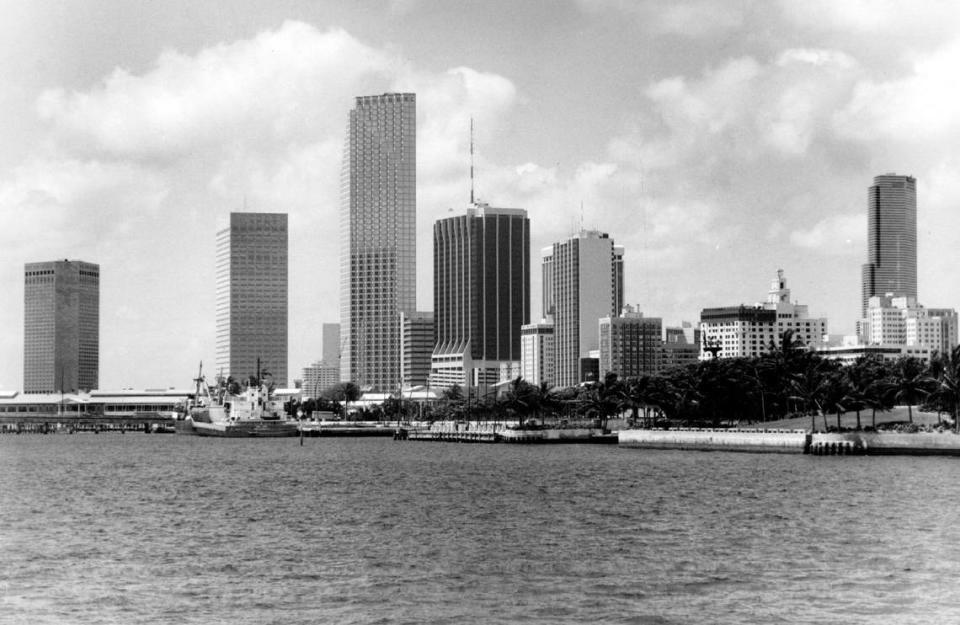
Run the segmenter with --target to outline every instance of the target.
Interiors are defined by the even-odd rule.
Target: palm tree
[[[624,395],[622,385],[619,381],[616,373],[607,373],[602,381],[585,386],[579,398],[584,414],[591,415],[601,420],[601,429],[605,431],[609,417],[622,411],[624,404]]]
[[[830,375],[837,367],[830,361],[817,358],[807,359],[804,369],[791,376],[788,382],[792,399],[799,401],[803,407],[804,411],[809,411],[811,418],[811,432],[815,431],[815,416],[823,410],[823,403],[830,384],[831,384]]]
[[[518,377],[511,382],[508,388],[503,402],[506,409],[516,415],[520,426],[531,416],[539,413],[540,405],[539,388],[530,384],[522,379],[522,377]]]
[[[860,357],[853,363],[842,370],[845,380],[846,390],[845,405],[856,411],[857,430],[861,430],[861,411],[867,404],[867,397],[871,383],[877,370],[876,361],[866,357]]]
[[[349,413],[349,403],[353,401],[357,401],[361,395],[359,387],[353,382],[349,381],[339,383],[333,386],[324,393],[324,396],[334,401],[343,402],[343,414],[345,420]]]
[[[913,424],[912,407],[930,392],[930,379],[926,374],[923,364],[919,359],[911,357],[904,357],[899,359],[894,363],[893,374],[893,381],[896,387],[895,400],[905,402],[908,408],[908,421]]]
[[[824,410],[824,418],[827,411],[832,411],[836,414],[838,432],[842,431],[841,420],[841,416],[847,409],[848,402],[850,402],[853,393],[850,383],[844,370],[835,370],[830,372],[826,375],[824,389],[822,396],[822,403]],[[858,428],[859,426],[859,408],[858,410]]]
[[[937,381],[937,391],[940,397],[945,400],[946,404],[950,407],[955,431],[960,434],[960,418],[958,418],[958,410],[960,410],[960,346],[955,346],[950,353],[940,358],[939,367],[939,375]]]

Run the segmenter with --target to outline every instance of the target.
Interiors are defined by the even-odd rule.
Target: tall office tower
[[[25,263],[24,367],[24,393],[74,392],[95,389],[99,386],[99,265],[80,261],[62,261]]]
[[[350,111],[341,179],[341,380],[354,382],[362,389],[390,392],[398,389],[400,382],[400,357],[399,312],[416,310],[416,116],[415,93],[391,93],[378,96],[357,97],[354,110]]]
[[[862,267],[862,317],[866,316],[870,297],[890,294],[917,298],[917,270],[916,181],[914,177],[890,174],[876,176],[868,192],[868,260]]]
[[[543,303],[545,315],[552,316],[554,323],[555,383],[560,386],[572,386],[581,382],[580,361],[599,349],[599,319],[618,315],[623,305],[623,247],[615,245],[606,233],[582,230],[570,238],[543,249]]]
[[[340,356],[340,325],[337,323],[324,323],[322,326],[322,360],[326,365],[334,367],[339,370],[341,357]]]
[[[441,388],[456,385],[485,386],[502,381],[501,376],[518,372],[521,355],[521,326],[529,322],[529,220],[524,209],[496,208],[475,202],[463,215],[441,219],[434,224],[434,310],[436,330],[436,343],[431,366],[431,384]]]
[[[229,226],[216,234],[216,373],[242,380],[265,371],[270,373],[275,384],[282,387],[287,384],[288,330],[288,220],[286,214],[262,213],[231,213]]]
[[[403,389],[411,389],[415,387],[428,385],[431,365],[431,359],[435,344],[434,332],[435,332],[433,312],[418,312],[400,312],[401,352],[401,377]]]

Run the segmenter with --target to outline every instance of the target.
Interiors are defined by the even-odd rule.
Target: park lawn
[[[763,423],[750,424],[748,427],[779,429],[810,429],[811,416],[805,416]],[[876,425],[895,423],[908,423],[908,408],[904,406],[896,406],[892,410],[876,413]],[[913,410],[913,422],[919,426],[938,426],[938,414],[934,412],[922,412],[914,405]],[[843,428],[855,428],[857,424],[856,412],[848,412],[841,415],[840,423]],[[862,427],[872,426],[872,410],[861,410],[860,417]],[[825,421],[829,427],[837,427],[837,418],[835,414],[828,414]],[[824,424],[823,417],[819,414],[816,418],[816,429],[822,429]],[[944,412],[940,417],[946,425],[950,420],[950,416]]]

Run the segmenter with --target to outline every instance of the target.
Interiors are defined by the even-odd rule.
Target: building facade
[[[486,386],[502,381],[502,377],[519,371],[521,356],[521,327],[529,321],[529,220],[524,209],[495,208],[483,203],[475,203],[467,209],[466,214],[439,220],[434,227],[434,307],[436,342],[431,365],[431,385],[441,388],[452,386]]]
[[[430,312],[423,312],[419,311],[414,313],[400,312],[401,352],[401,377],[403,388],[408,389],[428,385],[431,368],[431,360],[435,345],[435,333],[434,314]]]
[[[751,306],[744,305],[704,309],[701,314],[701,359],[715,356],[723,358],[759,356],[769,351],[771,346],[780,347],[783,334],[790,331],[794,344],[802,345],[809,349],[816,349],[823,345],[828,329],[827,318],[809,318],[808,306],[790,301],[790,292],[783,270],[779,270],[773,279],[765,302]]]
[[[288,330],[288,219],[285,213],[231,213],[229,226],[216,234],[216,366],[218,375],[242,379],[268,371],[277,387],[287,386]]]
[[[24,269],[24,393],[68,393],[96,389],[99,384],[99,294],[100,274],[99,265],[80,261],[62,261],[27,263]]]
[[[870,297],[892,293],[897,296],[917,297],[917,229],[916,178],[891,173],[874,177],[874,185],[868,189],[868,228],[867,237],[868,259],[862,267],[862,315],[866,316]]]
[[[389,93],[383,95],[357,97],[349,118],[341,179],[341,380],[355,382],[361,389],[385,392],[397,391],[400,383],[400,349],[399,312],[416,310],[416,112],[415,93]]]
[[[322,326],[322,361],[329,366],[336,367],[339,371],[341,358],[340,351],[340,325],[337,323],[324,323]]]
[[[918,304],[915,297],[890,295],[872,296],[869,301],[866,317],[861,323],[861,343],[865,345],[878,346],[893,346],[924,347],[931,353],[949,353],[958,343],[958,318],[957,311],[953,309],[928,309]]]
[[[555,383],[560,387],[572,386],[582,382],[581,359],[590,358],[590,352],[599,349],[598,323],[601,318],[617,316],[623,305],[623,247],[615,245],[606,233],[582,230],[575,235],[542,250],[543,300],[544,314],[554,322],[554,369]]]
[[[538,323],[526,324],[521,327],[521,375],[527,382],[535,385],[546,384],[552,386],[554,382],[554,331],[553,324],[544,320]]]
[[[628,306],[620,317],[604,317],[599,320],[599,374],[600,378],[609,373],[616,373],[620,378],[637,377],[659,371],[663,345],[662,334],[662,318],[644,317],[642,313],[635,311]]]
[[[682,322],[681,326],[664,327],[664,341],[660,365],[661,371],[697,363],[700,356],[700,329],[689,322]]]
[[[340,369],[324,361],[315,362],[309,366],[304,368],[302,372],[302,389],[305,396],[314,398],[322,396],[324,392],[328,390],[340,382]]]

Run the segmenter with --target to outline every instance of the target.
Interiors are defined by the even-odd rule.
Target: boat
[[[184,421],[182,428],[200,436],[243,438],[291,437],[299,435],[298,421],[287,416],[282,400],[272,397],[272,382],[262,380],[259,375],[248,378],[242,389],[237,382],[218,379],[217,385],[211,389],[200,376],[195,404]]]

